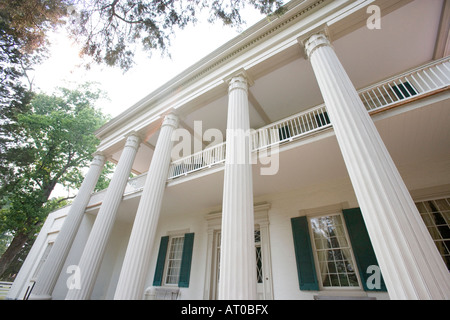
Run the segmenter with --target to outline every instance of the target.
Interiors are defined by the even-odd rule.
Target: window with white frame
[[[174,236],[170,237],[169,242],[169,247],[167,256],[167,260],[165,264],[166,268],[165,272],[164,283],[166,285],[177,285],[179,280],[183,249],[184,241],[184,235],[182,236]]]
[[[421,216],[424,221],[427,228],[449,270],[450,270],[450,198],[442,198],[434,200],[416,202],[416,205]]]
[[[153,286],[165,286],[163,285],[183,287],[185,288],[189,287],[191,266],[194,241],[194,233],[181,233],[177,232],[167,236],[161,236],[160,245],[158,253],[153,282]]]
[[[313,249],[318,268],[318,279],[323,289],[334,288],[359,288],[360,284],[358,278],[354,257],[343,219],[341,214],[333,214],[324,216],[312,217],[309,218]]]

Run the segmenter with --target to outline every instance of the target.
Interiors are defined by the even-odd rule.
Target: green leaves
[[[87,165],[93,152],[95,152],[98,141],[93,134],[107,119],[97,110],[90,105],[97,98],[92,91],[85,91],[61,89],[60,95],[53,95],[37,94],[31,103],[31,111],[18,117],[18,122],[21,129],[22,141],[15,149],[22,152],[26,150],[33,161],[28,164],[28,171],[33,174],[29,178],[42,188],[46,188],[55,181],[73,180],[73,175],[79,168]]]
[[[37,231],[49,212],[65,203],[59,199],[49,199],[57,183],[75,189],[80,186],[84,175],[83,171],[89,164],[99,142],[93,133],[109,119],[94,107],[95,102],[102,97],[102,93],[89,85],[83,85],[73,91],[62,87],[55,95],[37,94],[31,101],[29,111],[17,116],[16,142],[6,152],[8,170],[1,170],[5,174],[0,175],[0,233],[7,231],[14,233],[33,234]]]

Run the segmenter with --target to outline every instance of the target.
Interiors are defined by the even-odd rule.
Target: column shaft
[[[244,299],[256,299],[256,262],[254,238],[253,188],[252,181],[252,168],[250,154],[250,141],[249,137],[250,129],[248,98],[248,85],[245,76],[236,76],[229,82],[229,93],[227,127],[227,142],[224,181],[222,220],[220,265],[219,298],[228,300],[233,299],[239,300]]]
[[[37,280],[30,299],[51,299],[51,295],[58,278],[60,274],[81,222],[91,195],[96,185],[105,162],[105,157],[101,154],[96,154],[86,175],[76,197],[71,205],[62,227],[42,268]]]
[[[129,241],[121,272],[115,294],[115,299],[131,299],[135,300],[143,298],[144,288],[148,272],[150,260],[160,213],[171,157],[171,152],[173,143],[172,138],[172,134],[178,125],[178,118],[174,115],[168,115],[163,122],[153,156],[149,169]]]
[[[372,120],[328,40],[324,34],[315,34],[305,42],[305,48],[310,60],[320,88],[352,183],[391,299],[450,299],[450,284],[449,273],[430,236],[404,183]]]
[[[111,231],[114,225],[119,205],[122,200],[123,195],[140,142],[140,138],[136,134],[131,134],[127,139],[119,161],[114,173],[88,239],[79,263],[80,278],[81,282],[80,288],[70,289],[66,297],[67,300],[82,300],[89,299],[93,289]]]

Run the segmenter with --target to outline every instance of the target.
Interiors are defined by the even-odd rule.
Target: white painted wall
[[[358,207],[349,179],[343,179],[303,189],[290,191],[259,197],[254,202],[270,202],[269,219],[270,243],[272,258],[273,290],[275,299],[312,299],[317,292],[303,292],[299,290],[296,265],[290,219],[301,215],[304,210],[316,209],[322,207],[344,203],[345,207]],[[176,216],[162,214],[160,220],[157,233],[157,239],[154,246],[146,288],[152,285],[159,245],[159,239],[172,231],[187,229],[191,232],[195,232],[194,247],[190,283],[190,287],[181,289],[181,299],[203,299],[204,283],[205,279],[207,236],[205,215],[210,212],[188,213]],[[364,291],[356,292],[343,291],[348,295],[365,295]],[[377,293],[369,295],[381,298],[388,298],[386,293]]]
[[[207,237],[206,230],[206,221],[203,217],[207,212],[191,213],[186,212],[186,214],[175,216],[163,213],[160,218],[154,247],[147,280],[146,288],[152,286],[156,263],[161,237],[168,235],[168,232],[189,229],[189,232],[195,232],[190,281],[189,288],[181,288],[181,292],[180,299],[192,299],[196,300],[203,299],[203,287],[205,274]]]
[[[296,190],[281,190],[277,193],[255,197],[255,203],[265,202],[271,204],[268,213],[270,224],[269,223],[272,274],[274,298],[278,300],[303,299],[313,299],[318,292],[304,292],[299,289],[291,226],[291,218],[300,216],[311,212],[320,213],[321,208],[332,206],[350,208],[358,206],[350,181],[347,176],[338,179]],[[175,215],[168,212],[163,212],[160,218],[146,285],[147,288],[152,285],[159,245],[159,241],[161,237],[178,230],[188,230],[195,233],[190,283],[189,288],[181,288],[181,294],[180,299],[203,299],[206,268],[207,230],[207,223],[205,217],[208,213],[220,211],[221,207],[204,209],[200,212],[189,212],[188,206],[185,213]],[[132,226],[131,223],[117,221],[114,227],[112,233],[91,299],[112,299],[114,294]],[[55,238],[62,220],[67,212],[67,207],[49,215],[49,216],[19,275],[10,293],[9,299],[22,299],[31,276],[48,242]],[[66,273],[67,267],[78,262],[96,217],[91,214],[86,214],[81,224],[73,245],[55,288],[53,295],[54,299],[64,299],[67,292],[66,282],[70,274]],[[327,294],[365,295],[364,292],[335,291]],[[388,299],[387,293],[371,293],[370,296],[374,296],[380,299]],[[443,193],[440,187],[434,187],[433,192],[437,194]]]
[[[11,289],[8,294],[7,299],[18,299],[20,300],[24,298],[28,288],[33,285],[31,279],[48,244],[55,239],[59,231],[61,224],[69,209],[69,207],[65,207],[49,214],[43,226],[19,272],[15,280]]]

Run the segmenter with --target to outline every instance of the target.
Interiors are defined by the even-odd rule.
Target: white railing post
[[[450,84],[450,56],[442,59],[435,61],[393,77],[365,88],[358,91],[360,97],[368,111],[371,111],[387,107],[400,101],[405,101],[412,96],[419,97],[430,92],[444,88]],[[388,96],[390,101],[387,99]]]
[[[358,91],[360,98],[368,111],[378,110],[395,104],[413,97],[417,97],[445,87],[450,85],[450,57],[446,57],[411,70],[369,86]],[[252,152],[264,149],[273,145],[293,140],[318,131],[331,127],[325,104],[322,104],[256,130],[251,134]],[[224,164],[226,141],[189,156],[172,162],[170,168],[168,178],[169,180],[216,165]]]

